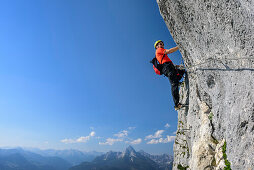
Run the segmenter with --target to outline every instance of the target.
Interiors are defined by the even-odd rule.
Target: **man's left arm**
[[[169,54],[174,52],[178,50],[179,48],[177,46],[170,49],[166,49],[165,51],[165,54]]]

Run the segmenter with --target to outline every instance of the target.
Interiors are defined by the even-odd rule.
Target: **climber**
[[[182,105],[184,104],[179,103],[179,94],[178,90],[179,82],[182,78],[185,72],[185,70],[176,68],[172,62],[167,55],[168,54],[172,53],[178,50],[178,47],[176,47],[169,49],[164,49],[164,45],[163,41],[159,40],[155,42],[154,47],[156,50],[156,59],[158,60],[159,64],[162,64],[161,71],[161,73],[165,75],[169,80],[171,84],[171,90],[175,106],[175,110],[177,110],[184,106]]]

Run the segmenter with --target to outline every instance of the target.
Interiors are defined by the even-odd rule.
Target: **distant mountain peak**
[[[134,148],[130,145],[126,148],[125,152],[136,152]]]
[[[122,152],[121,157],[137,157],[137,153],[133,147],[132,146],[128,146],[124,152]]]
[[[141,152],[136,152],[135,150],[132,146],[128,146],[125,150],[124,152],[116,152],[110,151],[105,154],[102,155],[97,157],[91,162],[85,162],[79,165],[70,168],[70,170],[74,170],[93,169],[103,169],[107,170],[116,169],[137,169],[139,170],[156,169],[160,170],[165,169],[172,169],[173,160],[163,156],[158,155],[156,156],[151,155],[143,151],[144,154],[139,153]]]

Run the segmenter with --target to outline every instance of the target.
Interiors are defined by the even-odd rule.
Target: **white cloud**
[[[88,136],[82,137],[84,136],[81,137],[77,139],[76,138],[76,143],[86,143],[90,138],[90,136]]]
[[[178,132],[176,131],[174,132],[172,133],[175,134]]]
[[[154,135],[149,135],[145,137],[145,140],[157,138],[161,138],[162,136],[162,132],[163,134],[164,130],[158,130],[157,133],[156,131]]]
[[[159,140],[153,139],[148,142],[146,143],[149,144],[155,144],[159,143]]]
[[[136,140],[130,141],[125,141],[125,140],[127,139],[132,140],[128,138],[128,136],[131,130],[133,130],[137,127],[128,127],[127,130],[123,130],[113,135],[117,138],[108,138],[107,137],[106,142],[99,142],[100,145],[112,145],[117,142],[121,142],[124,141],[126,142],[127,143],[129,142],[133,144],[137,144],[141,143],[142,139],[141,138]]]
[[[71,143],[75,143],[75,140],[71,139],[65,139],[61,140],[61,142],[66,144]]]
[[[137,127],[128,127],[129,130],[133,130]]]
[[[94,135],[95,137],[95,132],[93,131],[92,131],[89,136],[93,137]]]
[[[149,144],[153,144],[164,143],[168,143],[174,141],[175,137],[176,136],[167,136],[167,138],[165,138],[153,139],[146,143]]]
[[[66,144],[71,143],[86,143],[89,139],[90,141],[91,137],[95,136],[95,132],[93,131],[88,135],[90,136],[82,136],[76,139],[65,139],[61,140],[61,142]]]
[[[168,123],[163,127],[167,128],[171,127],[170,126]]]
[[[123,130],[113,135],[119,138],[124,138],[128,136],[131,130],[133,130],[137,127],[128,127],[127,129],[129,130]]]
[[[133,145],[140,144],[142,141],[142,139],[140,138],[137,139],[132,141],[126,141],[126,143],[133,144]]]
[[[116,142],[120,142],[124,140],[122,139],[118,139],[108,138],[107,137],[106,142],[102,143],[104,142],[99,142],[100,145],[112,145]]]
[[[116,134],[113,135],[116,136],[119,138],[122,138],[128,136],[128,133],[130,133],[126,130],[124,130]]]
[[[176,136],[167,136],[167,142],[170,142],[174,141]]]

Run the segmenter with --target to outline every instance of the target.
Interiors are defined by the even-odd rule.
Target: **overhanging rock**
[[[200,169],[221,169],[228,164],[223,157],[222,149],[224,144],[226,144],[226,155],[232,169],[252,169],[254,166],[254,61],[254,1],[242,0],[228,0],[224,1],[204,0],[157,0],[158,5],[162,16],[174,39],[180,48],[188,73],[185,85],[180,91],[181,101],[189,105],[189,107],[181,109],[178,113],[178,129],[174,146],[174,169],[183,168],[195,170]]]

